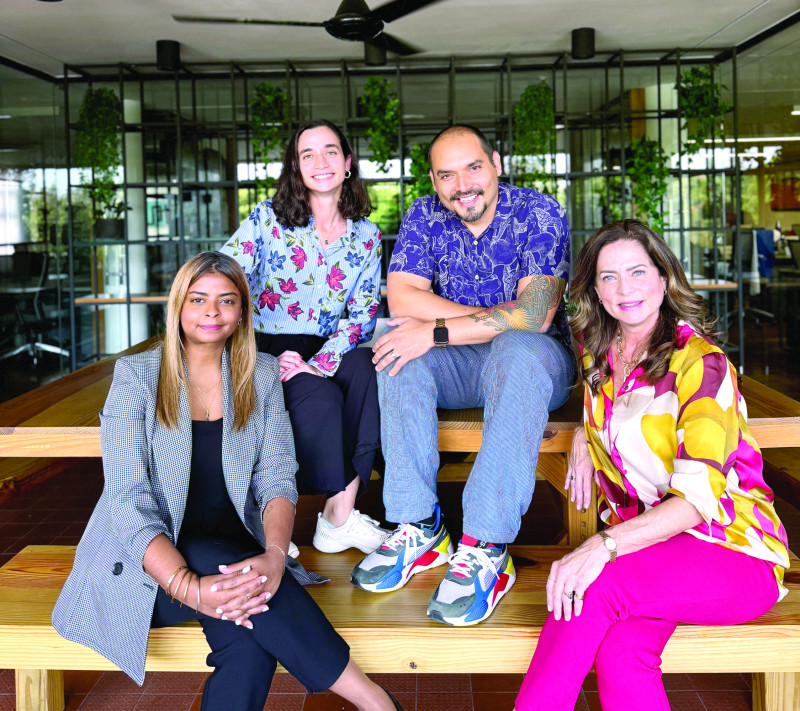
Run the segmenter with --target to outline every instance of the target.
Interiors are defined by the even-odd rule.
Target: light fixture
[[[571,58],[580,60],[593,58],[595,55],[595,32],[594,28],[587,27],[573,29],[571,35]]]
[[[387,52],[385,44],[379,39],[364,41],[364,63],[368,66],[385,66],[387,62]]]
[[[790,113],[794,116],[800,116],[800,104],[795,104],[794,106],[793,104],[793,109]]]
[[[157,56],[157,68],[162,71],[168,71],[175,72],[179,71],[181,66],[180,53],[180,42],[173,40],[157,40],[156,44]]]

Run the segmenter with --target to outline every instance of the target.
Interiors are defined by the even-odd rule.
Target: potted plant
[[[527,86],[514,109],[514,153],[516,157],[517,184],[528,187],[536,187],[544,192],[549,192],[545,167],[545,156],[551,152],[555,128],[554,102],[552,88],[544,81],[538,84]]]
[[[644,137],[633,142],[626,167],[626,173],[631,185],[632,198],[635,208],[643,219],[647,220],[654,231],[661,233],[666,225],[662,208],[663,198],[666,192],[669,175],[668,156],[657,141]]]
[[[282,147],[282,131],[288,123],[287,111],[288,107],[288,100],[286,91],[268,81],[256,84],[254,88],[255,92],[250,104],[252,120],[251,131],[251,140],[254,150],[254,159],[256,163],[263,162],[266,168],[270,153]],[[276,182],[274,178],[267,176],[263,179],[256,177],[257,196],[260,200],[262,195],[266,198]]]
[[[429,142],[415,144],[409,151],[410,165],[410,178],[404,181],[404,199],[408,205],[418,198],[431,193],[432,189],[429,173],[428,156]]]
[[[362,93],[358,100],[358,106],[360,113],[368,119],[366,134],[373,161],[377,164],[377,170],[385,173],[389,171],[388,161],[396,156],[399,147],[400,103],[396,93],[392,90],[392,83],[387,79],[374,76],[366,79]]]
[[[120,163],[120,134],[122,126],[122,114],[120,101],[112,90],[105,88],[94,89],[90,86],[86,90],[80,107],[73,147],[73,159],[75,166],[91,170],[89,191],[93,204],[92,221],[97,239],[122,238],[124,234],[123,216],[128,207],[118,195],[115,176]]]
[[[678,103],[681,114],[685,120],[681,128],[687,131],[687,141],[683,149],[688,153],[696,153],[713,134],[724,137],[724,123],[721,119],[732,108],[732,104],[721,100],[721,91],[728,88],[713,81],[712,66],[705,67],[693,67],[682,73],[676,87],[678,94]]]

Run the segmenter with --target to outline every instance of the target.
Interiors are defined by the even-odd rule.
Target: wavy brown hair
[[[707,318],[704,299],[692,290],[678,259],[663,239],[645,224],[637,220],[628,219],[603,226],[593,234],[578,254],[569,288],[569,298],[578,308],[570,323],[570,329],[585,353],[590,355],[591,361],[587,366],[580,357],[577,365],[582,379],[595,393],[611,378],[611,368],[605,356],[616,336],[619,326],[617,320],[611,317],[602,305],[595,288],[598,255],[603,247],[621,240],[631,240],[640,244],[667,284],[666,294],[660,308],[660,316],[651,334],[647,348],[648,355],[643,364],[644,370],[643,380],[652,385],[666,374],[675,345],[677,321],[684,320],[707,339],[714,340],[713,322]]]
[[[242,267],[232,257],[216,252],[203,252],[188,260],[178,271],[173,281],[167,304],[166,329],[164,336],[156,404],[157,421],[165,428],[177,429],[180,410],[180,391],[182,387],[188,393],[189,386],[184,357],[184,334],[180,322],[181,311],[191,285],[207,274],[219,274],[228,278],[240,293],[242,308],[241,321],[229,338],[225,346],[229,353],[234,413],[234,429],[243,430],[255,406],[255,388],[253,379],[256,357],[256,351],[248,282]]]
[[[279,223],[292,227],[304,227],[308,225],[311,212],[308,202],[308,189],[303,181],[299,165],[298,144],[300,136],[307,130],[320,127],[327,127],[335,133],[339,141],[345,159],[351,156],[350,177],[344,180],[338,210],[345,219],[357,220],[368,216],[373,209],[367,190],[360,177],[358,162],[345,135],[337,126],[328,120],[321,119],[305,123],[298,128],[292,137],[286,149],[281,173],[276,185],[276,192],[272,202],[272,206]]]

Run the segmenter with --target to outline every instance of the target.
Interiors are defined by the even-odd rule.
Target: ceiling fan
[[[365,63],[372,66],[386,64],[386,51],[405,56],[417,53],[422,50],[383,31],[384,24],[405,16],[442,0],[392,0],[371,11],[364,0],[342,0],[335,14],[331,19],[321,22],[197,16],[173,15],[174,21],[186,23],[202,23],[211,24],[218,23],[313,27],[322,27],[336,39],[365,42]]]

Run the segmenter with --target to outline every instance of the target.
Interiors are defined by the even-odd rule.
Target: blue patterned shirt
[[[270,199],[256,207],[220,251],[233,257],[243,268],[249,281],[255,330],[261,332],[317,335],[329,338],[308,362],[325,375],[334,375],[344,353],[371,339],[380,303],[381,261],[381,235],[376,225],[367,219],[347,220],[346,234],[324,250],[315,229],[313,215],[307,227],[287,227],[277,222]]]
[[[488,307],[516,299],[518,281],[524,277],[542,275],[568,279],[570,252],[569,232],[565,212],[556,200],[533,189],[514,187],[500,182],[496,213],[491,223],[479,237],[475,237],[455,213],[445,207],[435,194],[417,199],[408,210],[401,225],[388,272],[404,272],[431,279],[434,293],[453,302],[473,306]],[[571,350],[565,307],[562,299],[548,333]]]

